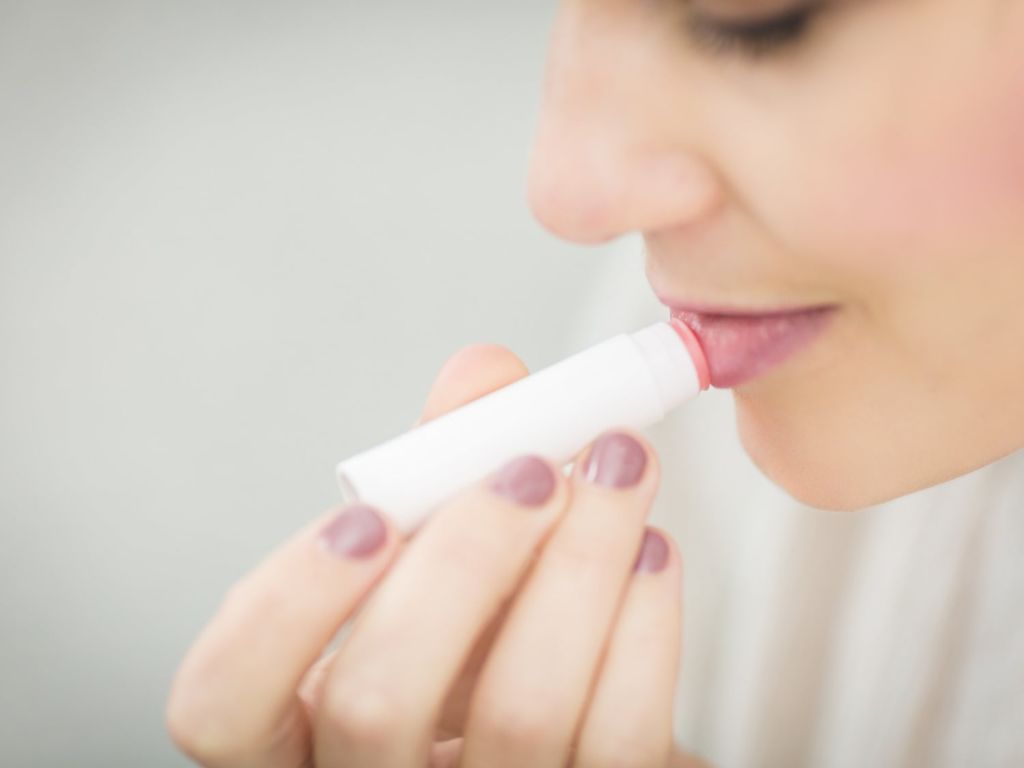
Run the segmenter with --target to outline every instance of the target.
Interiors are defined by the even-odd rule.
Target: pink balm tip
[[[669,321],[677,332],[687,349],[694,364],[698,377],[701,391],[707,390],[710,385],[710,375],[709,368],[705,354],[695,334],[685,323],[674,318]]]

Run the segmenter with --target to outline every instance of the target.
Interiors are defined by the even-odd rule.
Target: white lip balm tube
[[[641,428],[657,422],[708,387],[708,365],[693,331],[677,320],[656,323],[633,333],[622,333],[340,462],[335,472],[346,504],[357,502],[369,504],[391,519],[404,535],[413,532],[439,504],[523,454],[536,454],[563,467],[603,432],[617,427]]]

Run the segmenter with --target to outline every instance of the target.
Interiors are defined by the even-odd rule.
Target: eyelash
[[[803,38],[812,19],[820,9],[820,3],[815,0],[783,12],[775,16],[754,20],[724,21],[693,13],[689,18],[689,31],[695,42],[709,52],[722,55],[736,53],[752,59],[778,52],[797,43]]]

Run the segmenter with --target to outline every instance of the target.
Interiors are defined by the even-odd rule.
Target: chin
[[[829,432],[810,426],[780,424],[765,418],[761,412],[736,397],[736,416],[739,435],[743,448],[757,468],[770,480],[797,501],[814,508],[827,511],[848,512],[860,510],[903,495],[917,489],[906,486],[882,470],[885,461],[872,446],[858,443],[856,436],[846,434],[846,439],[824,443],[821,436]]]

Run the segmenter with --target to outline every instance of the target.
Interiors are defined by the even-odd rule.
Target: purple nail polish
[[[587,458],[583,477],[589,482],[604,486],[621,488],[635,485],[642,477],[647,461],[646,452],[641,444],[630,435],[622,432],[610,432],[602,435],[595,441]]]
[[[377,511],[368,505],[360,504],[344,509],[328,523],[319,534],[319,542],[331,553],[341,556],[357,558],[369,557],[380,549],[387,539],[387,527]]]
[[[648,527],[645,530],[642,542],[633,568],[634,572],[655,573],[661,571],[667,564],[669,557],[669,547],[663,536],[658,532]]]
[[[527,455],[511,460],[496,473],[490,487],[496,493],[519,504],[527,506],[541,506],[553,495],[556,484],[554,473],[546,461],[537,456]]]

